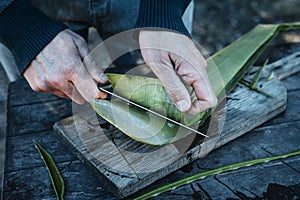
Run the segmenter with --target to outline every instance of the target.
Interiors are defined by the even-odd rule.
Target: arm
[[[29,4],[26,0],[15,0],[10,3],[0,14],[0,40],[11,50],[14,57],[19,70],[22,74],[26,68],[39,52],[61,31],[68,27],[49,18]]]
[[[97,89],[96,81],[102,83],[106,82],[99,77],[101,69],[97,66],[92,58],[88,56],[88,49],[84,40],[78,35],[67,29],[68,27],[63,24],[51,19],[35,8],[25,0],[16,0],[2,7],[4,8],[0,15],[0,41],[6,45],[11,50],[17,65],[20,72],[26,78],[33,90],[37,91],[50,92],[59,96],[70,98],[76,102],[81,104],[94,98],[104,98],[106,95]]]
[[[184,26],[181,17],[190,0],[163,0],[159,1],[151,0],[141,0],[138,20],[135,27],[142,28],[139,35],[139,43],[143,57],[146,63],[152,70],[160,80],[164,86],[170,98],[179,110],[191,114],[197,114],[216,105],[217,99],[208,78],[206,71],[206,62],[201,54],[192,41],[188,32]],[[185,86],[186,85],[192,86],[197,97],[198,98],[192,102],[191,98]]]
[[[183,23],[182,18],[181,18],[185,10],[191,1],[192,0],[140,0],[139,13],[138,18],[136,22],[136,28],[159,28],[172,30],[190,36],[186,28]]]

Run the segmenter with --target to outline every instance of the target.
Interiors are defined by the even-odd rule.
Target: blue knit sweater
[[[31,62],[46,45],[61,31],[67,28],[67,26],[50,18],[38,10],[25,0],[0,0],[0,42],[6,45],[12,52],[20,72],[22,73]],[[140,0],[139,15],[136,24],[136,28],[153,27],[165,28],[177,31],[187,35],[189,35],[181,19],[184,12],[190,1],[190,0]]]

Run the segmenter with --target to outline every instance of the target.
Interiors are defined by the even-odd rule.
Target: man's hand
[[[217,99],[211,85],[206,72],[206,62],[202,55],[195,46],[191,39],[184,35],[172,32],[164,31],[155,31],[141,30],[139,37],[139,42],[142,54],[143,57],[146,63],[152,70],[164,86],[170,98],[179,110],[194,115],[213,107],[217,105]],[[192,86],[197,97],[197,101],[191,102],[191,98],[184,84]]]
[[[68,29],[63,31],[62,31],[38,54],[28,67],[23,74],[34,91],[45,92],[49,92],[64,98],[69,98],[79,104],[82,104],[95,98],[106,99],[106,94],[98,90],[96,82],[103,83],[107,82],[107,81],[100,67],[95,62],[93,58],[89,55],[89,51],[86,43],[83,38]]]

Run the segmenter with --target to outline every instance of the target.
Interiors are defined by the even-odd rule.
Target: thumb
[[[104,84],[108,82],[107,78],[103,73],[103,72],[102,68],[98,65],[93,57],[89,52],[87,44],[84,41],[80,40],[74,40],[81,58],[86,69],[94,80],[102,84]]]
[[[185,112],[189,110],[191,106],[191,102],[190,95],[188,91],[185,86],[180,79],[177,74],[172,68],[162,64],[160,66],[150,67],[164,86],[167,93],[169,97],[175,105],[180,112]]]
[[[102,84],[104,84],[108,82],[108,80],[106,76],[104,74],[102,69],[95,61],[91,54],[89,54],[84,57],[83,62],[87,70],[94,80]]]

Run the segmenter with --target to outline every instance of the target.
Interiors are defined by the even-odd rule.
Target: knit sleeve
[[[18,68],[21,74],[26,68],[41,50],[61,31],[67,28],[67,26],[52,19],[47,16],[38,10],[25,0],[15,0],[6,7],[0,14],[0,42],[7,46],[11,50],[16,62]]]
[[[190,0],[141,0],[140,2],[138,18],[135,27],[138,28],[143,28],[147,27],[156,28],[162,28],[169,29],[180,32],[186,35],[190,36],[190,35],[183,23],[182,16],[186,8],[190,2]]]

